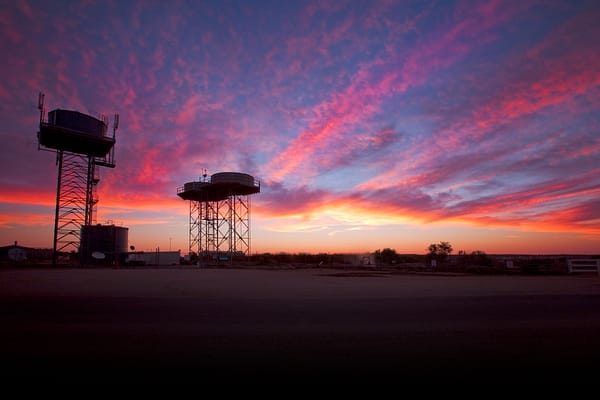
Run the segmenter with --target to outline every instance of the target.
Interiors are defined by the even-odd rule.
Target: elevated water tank
[[[89,115],[77,111],[58,109],[48,112],[48,124],[67,129],[82,134],[100,137],[104,136],[108,127],[105,122]]]
[[[260,192],[260,183],[251,175],[245,173],[235,172],[220,172],[212,175],[209,182],[188,182],[177,189],[177,195],[186,200],[201,201],[213,201],[224,200],[233,195],[248,195]]]
[[[107,155],[114,145],[115,141],[114,137],[106,136],[107,128],[106,122],[91,116],[75,111],[70,110],[56,109],[48,113],[48,122],[40,123],[40,130],[38,134],[40,145],[52,149],[61,150],[98,157],[103,157]]]
[[[244,186],[253,187],[255,182],[254,178],[250,175],[245,173],[235,172],[221,172],[211,175],[211,183],[216,184],[235,184]]]
[[[211,184],[217,189],[229,194],[238,195],[248,195],[260,192],[260,185],[257,180],[255,180],[253,176],[245,173],[235,172],[221,172],[211,175]]]

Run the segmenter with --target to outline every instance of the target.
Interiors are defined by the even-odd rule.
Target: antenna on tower
[[[115,136],[117,128],[118,130],[119,122],[119,115],[117,112],[114,116],[113,125],[113,139]]]
[[[38,108],[40,111],[40,123],[42,123],[44,118],[44,102],[45,94],[41,92],[39,92],[38,101]]]

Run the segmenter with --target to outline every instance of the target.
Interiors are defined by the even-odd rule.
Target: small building
[[[181,262],[181,250],[173,251],[160,251],[155,251],[146,252],[140,251],[128,253],[125,259],[125,264],[135,266],[156,266],[179,265]]]
[[[14,261],[18,262],[27,260],[27,249],[21,246],[19,246],[15,244],[14,246],[10,246],[7,250],[7,257],[10,261]]]
[[[0,261],[5,264],[41,263],[42,264],[51,261],[52,257],[52,249],[33,248],[22,246],[15,241],[12,245],[0,247]]]

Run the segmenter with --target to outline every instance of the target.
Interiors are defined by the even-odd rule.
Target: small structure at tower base
[[[119,265],[128,252],[128,228],[126,227],[111,225],[104,225],[98,224],[96,225],[85,225],[81,227],[81,236],[79,253],[80,263],[83,265]]]

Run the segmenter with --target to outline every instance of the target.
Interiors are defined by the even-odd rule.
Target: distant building
[[[345,264],[353,265],[358,266],[370,266],[375,267],[376,263],[374,254],[370,253],[365,253],[361,254],[348,254],[342,256],[343,262]]]
[[[179,265],[181,261],[181,254],[180,249],[176,251],[168,251],[134,252],[128,253],[124,263],[127,265],[131,265],[146,266],[144,265],[153,266]]]
[[[50,261],[52,258],[52,249],[44,249],[21,246],[16,242],[12,245],[0,247],[0,260],[3,264],[26,263],[41,262]]]
[[[8,248],[7,252],[7,256],[9,260],[13,261],[17,261],[17,262],[26,260],[27,258],[27,249],[23,247],[15,245]]]

